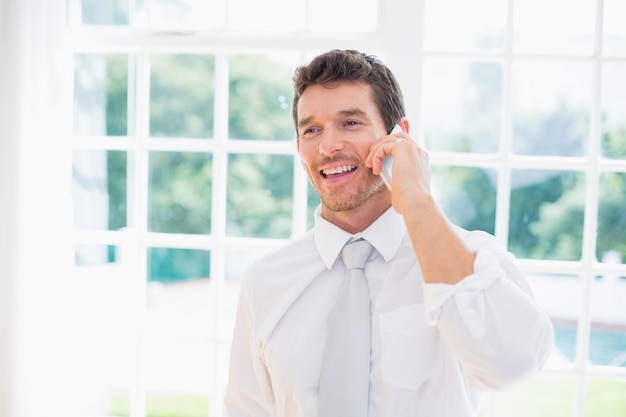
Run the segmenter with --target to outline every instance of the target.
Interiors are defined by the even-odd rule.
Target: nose
[[[344,146],[344,143],[342,135],[336,129],[331,127],[328,127],[323,130],[321,139],[319,145],[319,151],[321,155],[329,156],[342,150]]]

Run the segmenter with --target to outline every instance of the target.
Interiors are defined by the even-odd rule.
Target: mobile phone
[[[380,175],[388,189],[391,190],[392,178],[392,174],[393,156],[387,156],[383,161],[382,165],[382,169]],[[401,127],[397,123],[389,134],[394,134],[402,131]]]

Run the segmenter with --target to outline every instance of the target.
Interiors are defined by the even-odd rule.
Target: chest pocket
[[[438,331],[436,327],[426,325],[424,321],[424,304],[412,304],[380,315],[381,344],[381,365],[382,377],[384,382],[404,389],[415,390],[426,380],[431,376],[440,365],[440,356]]]

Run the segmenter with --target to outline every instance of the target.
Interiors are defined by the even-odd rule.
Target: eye
[[[305,138],[309,136],[311,136],[320,131],[320,128],[316,127],[309,127],[304,129],[303,129],[300,136],[302,137],[300,138]]]
[[[355,120],[349,120],[344,123],[345,126],[350,127],[359,126],[361,123]]]

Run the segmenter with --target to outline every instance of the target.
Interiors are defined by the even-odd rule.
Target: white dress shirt
[[[313,230],[270,253],[250,267],[244,274],[232,347],[226,405],[230,417],[317,417],[317,397],[322,353],[324,348],[327,318],[343,282],[344,266],[338,254],[348,239],[362,237],[375,247],[365,266],[372,304],[372,335],[369,417],[467,417],[476,415],[480,391],[503,387],[537,372],[548,358],[553,342],[553,331],[549,318],[534,302],[528,285],[513,263],[513,258],[491,234],[454,228],[465,243],[476,252],[473,274],[454,285],[425,283],[402,217],[391,208],[364,231],[354,236],[321,218],[318,209]]]

